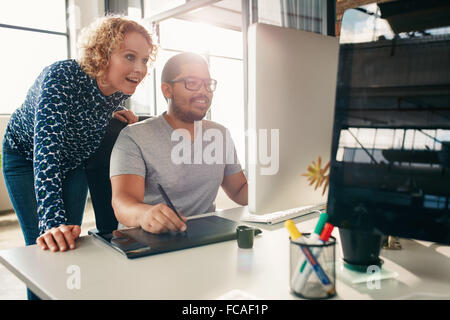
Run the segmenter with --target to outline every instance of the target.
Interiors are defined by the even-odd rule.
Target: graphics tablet
[[[186,222],[187,226],[187,231],[178,233],[172,232],[161,234],[153,234],[145,231],[139,227],[135,228],[116,230],[111,233],[88,232],[103,241],[126,256],[130,259],[167,252],[205,245],[225,241],[237,239],[236,231],[237,223],[227,219],[216,216],[206,216],[206,217],[191,219]]]

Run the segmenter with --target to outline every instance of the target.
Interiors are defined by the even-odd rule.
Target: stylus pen
[[[158,188],[162,196],[167,204],[170,208],[171,209],[175,212],[179,219],[182,220],[176,209],[166,193],[163,188],[160,184],[158,184]]]

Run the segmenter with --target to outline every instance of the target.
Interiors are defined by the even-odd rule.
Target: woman
[[[82,163],[91,156],[100,145],[107,125],[112,117],[130,123],[136,122],[137,118],[131,111],[125,110],[119,105],[131,95],[147,73],[148,62],[153,62],[156,52],[156,48],[150,35],[145,28],[135,22],[122,17],[106,17],[98,20],[86,30],[80,61],[71,60],[59,61],[45,68],[31,87],[22,106],[11,115],[3,142],[2,166],[7,189],[25,238],[26,246],[37,243],[43,250],[62,251],[75,248],[75,241],[79,236],[87,195],[87,183]]]

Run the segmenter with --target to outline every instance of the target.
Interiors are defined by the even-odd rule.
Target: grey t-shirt
[[[161,184],[177,210],[187,216],[215,211],[215,205],[214,201],[224,177],[243,171],[236,155],[235,147],[228,130],[223,126],[211,121],[203,120],[195,123],[195,139],[192,143],[188,131],[182,129],[174,130],[162,115],[127,126],[121,132],[112,151],[110,165],[110,176],[129,174],[139,175],[145,178],[145,186],[144,203],[153,205],[165,202],[158,190],[157,183]]]

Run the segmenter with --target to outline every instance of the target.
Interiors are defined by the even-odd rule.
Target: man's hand
[[[159,204],[151,207],[146,213],[141,216],[140,223],[141,228],[149,232],[157,234],[158,233],[164,233],[170,231],[178,232],[179,231],[184,232],[186,229],[186,224],[187,218],[180,213],[181,221],[178,217],[177,214],[166,205],[164,204]]]
[[[135,123],[139,121],[138,117],[130,110],[121,110],[113,113],[113,118],[117,119],[123,122],[130,124]]]
[[[80,226],[76,225],[63,225],[49,230],[39,237],[38,237],[36,241],[37,245],[41,247],[41,249],[45,250],[49,249],[53,252],[60,251],[65,251],[70,248],[71,250],[75,249],[75,241],[79,236],[81,232]]]
[[[144,198],[145,184],[149,182],[142,176],[130,174],[124,174],[111,177],[112,197],[112,206],[118,222],[128,227],[140,227],[144,230],[151,233],[164,233],[170,231],[185,231],[187,227],[186,224],[187,218],[180,213],[180,219],[177,215],[177,213],[170,209],[166,204],[160,203],[155,205],[151,205],[144,203]]]

